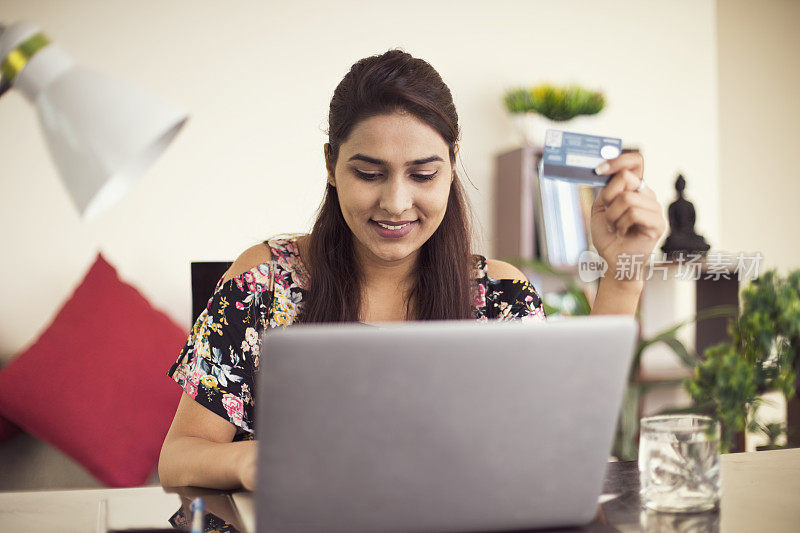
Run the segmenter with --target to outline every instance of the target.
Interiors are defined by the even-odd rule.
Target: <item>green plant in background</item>
[[[547,84],[541,84],[531,88],[517,88],[507,91],[504,96],[504,101],[507,109],[511,114],[534,112],[554,121],[567,121],[579,115],[593,115],[599,113],[605,106],[605,96],[600,92],[586,90],[576,84],[565,87],[558,87]]]
[[[757,420],[757,411],[762,402],[760,395],[772,391],[780,391],[789,399],[794,395],[795,366],[800,359],[800,269],[783,278],[771,269],[742,291],[742,308],[739,318],[730,323],[731,342],[718,344],[706,350],[702,361],[695,369],[694,377],[686,380],[685,386],[695,402],[698,411],[704,411],[718,419],[721,423],[722,451],[729,451],[737,433],[746,429],[765,433],[774,446],[778,436],[774,432],[782,428],[772,425],[762,426]]]

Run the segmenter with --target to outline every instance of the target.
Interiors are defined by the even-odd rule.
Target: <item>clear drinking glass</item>
[[[640,494],[643,507],[657,511],[674,512],[699,512],[717,508],[720,497],[720,473],[718,445],[720,436],[719,424],[709,417],[697,415],[665,415],[642,418],[641,423],[638,464],[640,475]]]

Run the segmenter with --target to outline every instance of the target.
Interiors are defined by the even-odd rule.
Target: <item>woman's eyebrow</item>
[[[355,154],[347,160],[349,161],[358,160],[377,165],[387,165],[386,161],[361,154]],[[444,161],[441,157],[433,155],[428,157],[407,162],[405,166],[419,165],[436,161]]]

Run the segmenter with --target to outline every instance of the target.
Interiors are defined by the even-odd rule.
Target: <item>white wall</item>
[[[0,309],[0,354],[11,356],[36,337],[74,287],[99,250],[158,307],[188,329],[190,316],[189,263],[193,260],[232,260],[245,248],[274,233],[308,230],[324,186],[323,146],[328,103],[336,84],[357,59],[398,46],[432,63],[450,87],[459,112],[463,134],[461,160],[476,189],[469,192],[487,238],[492,231],[492,177],[494,156],[519,143],[501,104],[503,90],[517,84],[576,82],[605,91],[609,104],[592,128],[597,132],[622,137],[626,144],[638,145],[646,157],[646,179],[666,205],[673,197],[672,183],[678,170],[688,177],[688,194],[698,207],[698,229],[714,244],[719,238],[719,213],[715,4],[712,0],[659,2],[594,1],[459,1],[226,2],[175,0],[132,2],[117,0],[45,1],[3,0],[2,21],[34,21],[84,65],[133,82],[188,110],[192,117],[176,141],[119,206],[92,223],[79,220],[50,161],[32,109],[19,93],[9,92],[0,102],[0,226],[4,259],[0,263],[3,303]]]
[[[783,270],[800,268],[800,240],[796,233],[800,225],[800,165],[797,160],[800,122],[800,100],[797,95],[800,84],[800,2],[793,0],[768,0],[754,3],[747,0],[725,0],[718,3],[720,173],[720,234],[725,247],[732,250],[764,253],[764,268],[776,267]]]

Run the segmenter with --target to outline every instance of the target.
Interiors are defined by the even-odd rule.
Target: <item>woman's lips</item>
[[[381,237],[393,239],[404,237],[412,231],[417,225],[418,221],[408,221],[398,222],[380,221],[370,220],[370,222]],[[393,229],[382,226],[381,224],[391,226],[397,229]]]

